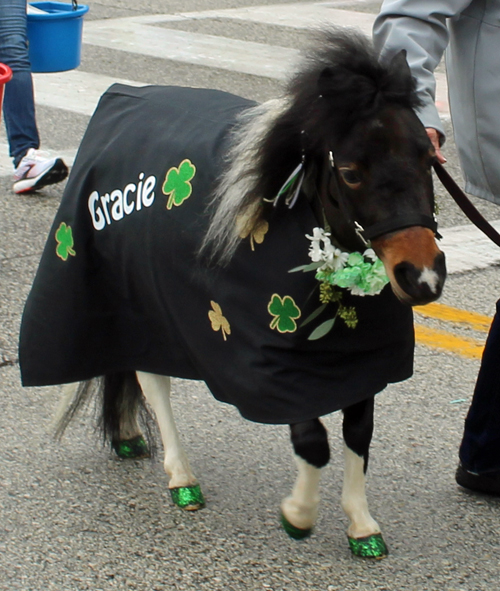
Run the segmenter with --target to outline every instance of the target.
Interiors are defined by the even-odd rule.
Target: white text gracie
[[[150,207],[153,203],[155,199],[154,189],[157,181],[156,177],[152,175],[148,177],[144,180],[145,175],[142,171],[138,177],[138,184],[128,183],[123,190],[116,189],[101,196],[98,191],[93,191],[88,198],[88,206],[94,228],[101,231],[106,225],[110,225],[114,221],[118,221],[124,218],[125,215],[129,215],[134,211],[138,211],[145,207]]]

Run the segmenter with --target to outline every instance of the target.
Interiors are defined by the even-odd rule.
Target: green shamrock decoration
[[[179,167],[174,167],[170,168],[166,175],[162,190],[164,194],[169,196],[169,197],[166,207],[169,211],[173,205],[178,206],[182,204],[192,193],[192,186],[190,182],[196,174],[196,168],[189,159],[185,159],[180,163]]]
[[[290,296],[281,297],[277,294],[273,294],[272,298],[268,305],[268,312],[274,317],[270,324],[271,329],[276,329],[281,333],[290,332],[294,332],[298,329],[295,320],[301,316],[301,311]]]
[[[75,257],[76,253],[73,248],[74,244],[71,227],[66,225],[66,223],[62,222],[61,223],[57,231],[56,230],[55,238],[58,244],[56,248],[56,255],[64,261],[66,261],[70,255]]]

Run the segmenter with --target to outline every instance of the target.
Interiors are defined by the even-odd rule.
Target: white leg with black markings
[[[369,448],[373,432],[374,397],[344,409],[343,429],[345,468],[342,495],[342,506],[350,521],[347,532],[351,551],[357,556],[368,558],[382,558],[386,556],[388,551],[377,523],[370,514],[366,497],[366,476],[369,454]]]
[[[330,455],[326,429],[318,418],[304,422],[290,425],[291,433],[291,440],[295,453],[295,461],[298,468],[298,476],[291,495],[284,500],[281,505],[282,515],[282,525],[289,535],[297,540],[309,536],[317,520],[319,500],[319,487],[321,468],[328,463]]]

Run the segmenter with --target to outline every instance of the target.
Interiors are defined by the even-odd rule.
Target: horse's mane
[[[304,56],[302,66],[288,84],[284,97],[270,101],[247,110],[242,114],[233,136],[226,169],[218,185],[213,201],[214,213],[202,249],[209,247],[216,258],[224,262],[229,260],[242,236],[248,235],[264,215],[265,201],[273,199],[286,179],[305,155],[306,164],[323,154],[326,146],[339,142],[356,122],[371,116],[387,103],[413,109],[421,105],[415,91],[415,83],[402,53],[389,64],[381,64],[371,42],[361,33],[330,28],[317,33],[313,49]]]

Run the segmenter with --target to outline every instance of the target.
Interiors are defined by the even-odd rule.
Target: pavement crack
[[[7,359],[2,356],[1,360],[0,361],[0,368],[13,366],[18,364],[19,363],[19,359],[18,358],[14,359]]]
[[[27,254],[17,254],[12,256],[0,258],[0,264],[14,261],[22,259],[27,259],[35,257],[40,257],[42,253],[42,251],[38,251],[38,252]]]

